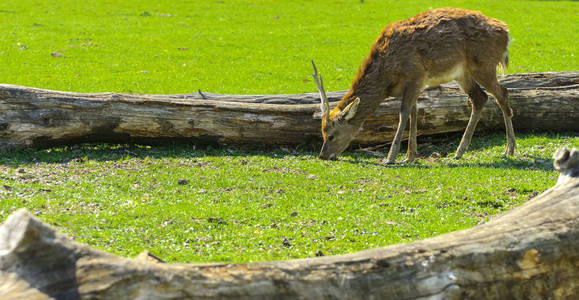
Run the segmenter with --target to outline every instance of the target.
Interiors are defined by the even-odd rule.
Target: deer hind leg
[[[404,159],[403,163],[409,163],[413,162],[418,155],[417,148],[417,106],[415,103],[410,110],[410,115],[409,119],[410,121],[409,136],[408,143],[408,148],[405,159]]]
[[[506,132],[507,142],[507,146],[505,154],[509,155],[513,155],[516,147],[515,136],[512,121],[513,111],[509,104],[508,93],[507,89],[499,83],[496,74],[496,67],[492,67],[487,72],[483,72],[473,75],[478,82],[494,97],[503,114]]]
[[[454,158],[457,159],[461,158],[469,146],[477,124],[480,119],[482,110],[484,106],[488,99],[487,95],[482,89],[477,82],[473,80],[469,75],[468,77],[461,80],[459,80],[459,84],[464,91],[468,94],[472,109],[471,114],[469,121],[456,152]]]
[[[404,130],[407,122],[410,116],[411,111],[416,104],[417,99],[421,91],[421,90],[416,83],[411,83],[406,86],[404,90],[399,118],[399,122],[397,130],[394,138],[385,164],[391,164],[395,163],[396,157],[398,153]],[[412,118],[415,120],[417,118]],[[409,149],[411,147],[409,144]],[[411,132],[412,135],[412,129]]]

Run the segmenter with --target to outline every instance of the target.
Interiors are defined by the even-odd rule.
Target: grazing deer
[[[428,86],[434,86],[455,80],[468,95],[472,108],[470,119],[454,158],[459,159],[468,147],[488,97],[479,84],[493,95],[503,114],[506,129],[507,143],[506,154],[513,155],[515,148],[515,138],[511,118],[513,113],[509,103],[507,90],[497,81],[497,66],[508,68],[508,52],[509,36],[506,24],[498,20],[486,17],[479,12],[452,8],[443,8],[424,12],[409,19],[391,24],[385,27],[372,47],[370,54],[361,67],[349,90],[334,109],[330,111],[329,103],[324,91],[323,82],[314,65],[314,79],[318,87],[321,99],[323,144],[319,158],[324,159],[334,159],[345,150],[366,119],[372,114],[387,96],[402,97],[402,101],[398,127],[385,164],[395,163],[406,122],[410,119],[409,139],[405,162],[412,162],[417,155],[417,115],[416,102],[422,91]]]

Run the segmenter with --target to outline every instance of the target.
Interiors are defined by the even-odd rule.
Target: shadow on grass
[[[151,146],[132,144],[102,144],[85,144],[38,149],[11,150],[0,153],[0,165],[11,167],[40,163],[67,164],[71,162],[81,162],[89,160],[102,162],[107,161],[117,161],[132,158],[142,159],[149,158],[188,158],[192,159],[210,156],[222,157],[227,156],[233,157],[238,156],[250,157],[257,156],[276,158],[287,156],[309,156],[318,157],[312,146],[300,146],[293,148],[279,148],[240,150],[235,150],[223,147],[218,148],[210,146],[200,147],[189,144],[180,144]],[[470,162],[464,157],[460,160],[454,160],[450,158],[456,149],[460,140],[461,134],[456,133],[419,137],[419,150],[421,157],[417,163],[385,165],[379,162],[377,156],[365,153],[349,152],[338,161],[367,166],[376,166],[395,169],[423,169],[444,167],[451,168],[467,168],[472,167],[514,169],[531,169],[548,170],[552,169],[552,160],[547,161],[542,157],[527,155],[523,158],[506,156],[492,162]],[[500,133],[477,133],[478,137],[474,137],[468,151],[479,151],[501,146],[506,147],[506,137]],[[537,136],[555,138],[562,135],[573,137],[575,133],[564,134],[558,133],[541,133],[527,132],[518,133],[517,137],[523,139]],[[436,159],[431,158],[435,153],[441,157]],[[388,145],[382,149],[385,157]],[[406,149],[405,142],[400,149]],[[543,163],[534,163],[541,160]]]
[[[381,160],[385,160],[390,144],[373,153],[381,153],[380,156],[370,154],[360,153],[352,154],[350,160],[343,160],[354,164],[380,166],[395,169],[423,169],[444,167],[449,168],[468,168],[472,167],[502,169],[553,170],[553,159],[527,154],[521,155],[521,149],[517,148],[515,156],[502,155],[494,158],[493,162],[471,162],[467,156],[457,160],[452,159],[458,145],[462,136],[461,132],[429,136],[424,138],[418,137],[420,158],[413,163],[407,164],[398,163],[391,165],[386,165],[376,162],[368,162],[368,157],[380,158]],[[486,151],[491,148],[500,147],[506,148],[506,136],[500,132],[477,132],[474,136],[467,152]],[[516,133],[519,141],[531,138],[545,138],[552,139],[564,137],[565,138],[575,138],[579,135],[575,132],[565,132],[561,133],[545,132],[524,131]],[[400,148],[404,150],[408,147],[405,140]],[[403,150],[401,154],[406,153]],[[402,160],[400,157],[398,161]]]
[[[288,155],[317,155],[313,152],[309,152],[297,149],[275,148],[264,150],[242,150],[226,148],[217,148],[210,146],[199,147],[194,145],[188,144],[159,145],[153,146],[133,144],[110,144],[103,143],[99,144],[85,144],[39,149],[32,149],[10,150],[0,153],[0,165],[15,167],[22,165],[42,163],[60,164],[66,164],[72,162],[80,162],[89,160],[101,162],[108,161],[118,161],[130,158],[144,159],[149,158],[159,159],[164,158],[189,158],[193,159],[210,156],[220,157],[245,156],[243,157],[260,156],[275,158],[282,157]]]
[[[509,157],[505,155],[499,161],[489,162],[481,162],[473,163],[465,159],[448,161],[452,159],[439,160],[437,164],[423,164],[424,158],[419,159],[415,162],[411,163],[399,163],[388,165],[376,162],[371,162],[355,158],[350,160],[344,160],[342,161],[363,166],[374,166],[395,169],[427,169],[444,167],[447,168],[486,168],[499,169],[544,170],[553,170],[553,160],[546,160],[542,157],[532,156],[528,156],[523,159]],[[543,161],[540,163],[536,163],[532,161]]]
[[[436,152],[442,157],[446,157],[455,152],[459,144],[462,137],[462,133],[458,132],[456,133],[446,133],[422,137],[422,136],[417,137],[418,149],[422,157],[429,157]],[[506,149],[506,136],[499,133],[480,132],[476,132],[467,151],[467,152],[479,150],[483,150],[503,145]],[[379,148],[375,149],[377,153],[382,153],[382,157],[386,157],[390,147],[390,143]],[[403,140],[400,147],[401,153],[405,153],[405,149],[407,149],[407,140]]]
[[[545,170],[553,170],[553,159],[527,154],[521,155],[520,148],[516,150],[516,156],[511,156],[503,155],[492,158],[492,162],[471,162],[468,157],[464,157],[458,160],[452,158],[460,141],[461,134],[456,133],[431,136],[424,138],[418,138],[419,146],[419,153],[420,157],[413,163],[407,164],[399,163],[403,158],[398,158],[398,163],[391,165],[385,165],[379,162],[369,162],[367,158],[372,157],[384,161],[390,146],[388,145],[375,152],[383,154],[379,156],[370,154],[360,153],[353,154],[351,160],[343,160],[354,164],[378,166],[395,169],[424,169],[445,167],[446,168],[473,168],[514,169]],[[506,136],[501,133],[483,133],[475,135],[466,153],[486,151],[492,148],[506,148]],[[537,133],[530,131],[517,133],[517,139],[522,140],[529,138],[543,137],[552,139],[562,137],[576,137],[577,133]],[[401,149],[406,149],[407,143],[405,142],[401,144]],[[403,150],[401,154],[406,153]]]

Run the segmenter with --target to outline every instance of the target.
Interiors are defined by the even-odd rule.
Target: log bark
[[[169,95],[145,95],[109,93],[87,94],[51,91],[10,85],[0,85],[0,149],[50,146],[86,142],[141,143],[150,144],[180,142],[203,144],[247,146],[268,146],[310,144],[318,144],[321,139],[320,129],[319,102],[317,94],[282,95],[222,95],[199,92],[195,94]],[[553,73],[513,74],[505,76],[502,81],[509,90],[511,102],[515,112],[513,121],[516,130],[529,129],[540,130],[579,131],[579,72],[557,72]],[[418,103],[418,127],[420,135],[463,131],[470,116],[470,106],[464,93],[454,83],[435,90],[423,93]],[[399,99],[389,97],[367,121],[352,144],[366,145],[390,142],[395,132],[398,121]],[[484,130],[503,129],[503,118],[494,101],[488,101],[478,128]],[[327,95],[334,103],[340,99],[344,92],[332,92]]]
[[[579,292],[579,151],[562,149],[555,154],[555,166],[560,172],[560,178],[555,186],[521,206],[490,222],[471,229],[456,232],[417,242],[364,251],[347,255],[297,260],[243,264],[167,264],[146,252],[134,259],[122,258],[96,250],[69,240],[23,210],[19,210],[9,217],[0,229],[0,299],[265,299],[575,299]]]

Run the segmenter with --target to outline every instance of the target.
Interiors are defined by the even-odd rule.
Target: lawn
[[[162,0],[106,1],[101,0],[89,1],[65,0],[58,1],[20,0],[16,1],[0,1],[0,36],[1,82],[50,89],[83,92],[184,93],[201,91],[236,94],[269,94],[311,92],[317,90],[311,79],[310,60],[314,59],[324,76],[327,88],[332,91],[347,89],[358,68],[383,27],[389,23],[410,17],[427,9],[448,6],[480,10],[487,15],[503,20],[510,26],[511,37],[509,73],[578,70],[579,3],[560,1],[387,1],[367,0],[362,3],[358,0],[278,1],[215,0],[175,1]]]
[[[427,157],[414,164],[385,167],[380,164],[380,158],[358,153],[348,153],[339,161],[320,161],[312,152],[300,151],[288,153],[281,150],[266,153],[241,151],[232,149],[194,149],[190,146],[87,145],[58,148],[7,152],[0,159],[0,215],[2,219],[19,207],[27,207],[36,215],[79,241],[125,256],[134,256],[145,248],[169,261],[258,261],[340,254],[419,239],[474,226],[526,201],[555,184],[557,176],[549,157],[560,145],[578,146],[579,138],[573,134],[520,134],[517,140],[519,153],[513,157],[504,157],[504,134],[494,134],[475,138],[470,150],[460,162],[451,158],[460,137],[452,137],[452,143],[423,143],[418,150]]]
[[[529,200],[555,183],[557,175],[552,167],[551,154],[561,146],[579,147],[578,133],[517,132],[517,155],[504,157],[505,133],[476,133],[469,152],[459,161],[451,159],[461,135],[419,139],[419,152],[424,156],[417,163],[385,167],[380,164],[381,157],[349,151],[338,161],[320,161],[311,147],[265,151],[228,148],[203,148],[190,145],[159,146],[90,144],[0,153],[0,221],[22,206],[76,240],[124,256],[133,256],[146,249],[170,262],[244,262],[333,255],[421,239],[474,226]],[[0,69],[0,82],[41,88],[82,92],[185,93],[201,90],[220,93],[253,94],[313,92],[310,59],[315,59],[329,90],[346,90],[377,35],[387,23],[411,16],[429,8],[449,6],[476,9],[509,23],[511,30],[511,72],[579,70],[576,57],[579,4],[575,2],[527,1],[288,1],[95,1],[22,1],[0,2],[0,56],[4,67]]]

